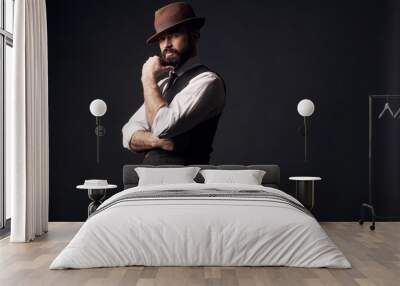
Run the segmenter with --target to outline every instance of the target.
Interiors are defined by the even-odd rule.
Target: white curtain
[[[13,94],[6,99],[6,186],[11,188],[11,231],[10,242],[28,242],[48,231],[48,201],[49,179],[48,156],[49,152],[48,133],[48,73],[46,9],[45,0],[15,0],[14,37],[14,50]]]

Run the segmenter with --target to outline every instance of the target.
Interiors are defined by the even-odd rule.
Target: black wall
[[[228,101],[217,132],[211,164],[259,164],[278,163],[282,168],[282,190],[292,191],[294,186],[287,179],[293,175],[317,175],[324,178],[318,186],[315,213],[320,220],[351,220],[358,217],[359,205],[367,196],[368,169],[368,93],[400,92],[399,62],[398,19],[399,6],[393,1],[205,1],[190,1],[198,15],[206,17],[206,24],[201,32],[200,55],[203,62],[224,76],[228,89]],[[153,15],[155,10],[170,1],[111,1],[47,0],[49,64],[50,145],[50,221],[73,221],[86,219],[87,192],[75,190],[75,186],[90,178],[103,178],[122,186],[122,165],[129,163],[141,163],[142,156],[123,149],[121,141],[121,127],[143,102],[140,78],[142,63],[157,52],[157,47],[146,47],[145,40],[153,31]],[[315,102],[316,110],[311,119],[310,163],[303,164],[303,140],[297,129],[303,122],[296,109],[298,100],[308,97]],[[89,104],[96,97],[106,101],[109,109],[103,119],[107,132],[102,144],[101,165],[96,164],[95,118],[89,113]]]

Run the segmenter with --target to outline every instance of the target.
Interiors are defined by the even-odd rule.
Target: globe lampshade
[[[90,111],[93,116],[99,117],[103,116],[106,112],[107,110],[107,106],[105,102],[103,100],[99,99],[96,99],[92,101],[90,105]]]
[[[297,109],[299,114],[304,117],[307,117],[312,115],[314,111],[315,107],[312,101],[308,99],[302,99],[298,104]]]

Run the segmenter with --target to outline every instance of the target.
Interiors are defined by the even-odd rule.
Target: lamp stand
[[[304,118],[304,161],[307,162],[308,155],[307,152],[307,140],[308,134],[307,125],[307,121],[306,116],[302,117]]]
[[[96,155],[96,160],[99,165],[100,162],[100,137],[104,136],[106,131],[104,127],[100,123],[100,117],[97,117],[96,115],[96,126],[95,130],[96,138],[96,148],[97,146]]]

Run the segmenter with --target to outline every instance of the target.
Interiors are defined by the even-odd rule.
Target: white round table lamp
[[[311,100],[307,99],[303,99],[298,103],[297,108],[298,113],[304,118],[304,161],[307,162],[307,140],[308,135],[307,122],[306,118],[311,116],[314,112],[315,108],[314,104]]]
[[[103,100],[99,99],[94,99],[90,104],[89,108],[92,115],[96,117],[96,125],[95,132],[97,140],[97,163],[101,162],[100,161],[100,137],[105,135],[105,129],[100,123],[100,117],[101,117],[105,114],[107,110],[107,106],[105,102]]]

